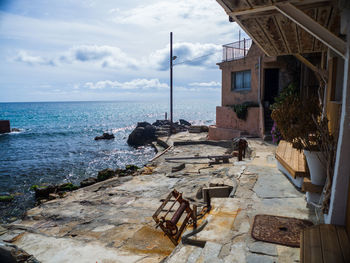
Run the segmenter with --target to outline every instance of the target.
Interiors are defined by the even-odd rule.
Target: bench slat
[[[343,227],[336,226],[339,242],[341,248],[344,261],[345,262],[350,262],[350,242],[345,228]]]
[[[306,164],[303,153],[292,147],[292,144],[282,140],[279,144],[276,150],[276,158],[280,163],[288,172],[293,178],[300,177],[305,177],[309,176],[307,171],[306,168]]]
[[[321,239],[320,232],[318,227],[312,227],[308,229],[303,231],[304,239],[303,249],[304,253],[304,261],[300,261],[303,262],[314,263],[318,263],[322,262],[323,259],[322,254],[322,244]]]
[[[336,229],[334,225],[320,225],[319,228],[320,228],[322,247],[323,258],[325,263],[333,263],[335,262],[340,263],[344,262],[338,239],[338,237]]]

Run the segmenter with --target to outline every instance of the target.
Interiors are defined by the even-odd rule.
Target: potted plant
[[[271,116],[282,136],[285,140],[293,144],[293,147],[299,150],[303,150],[307,161],[310,173],[310,177],[312,184],[319,185],[324,185],[326,177],[325,157],[322,151],[322,144],[320,127],[319,123],[322,121],[321,112],[321,107],[317,97],[308,97],[310,98],[301,97],[294,84],[290,84],[287,88],[282,91],[279,97],[276,98],[275,103],[271,106],[272,112]]]

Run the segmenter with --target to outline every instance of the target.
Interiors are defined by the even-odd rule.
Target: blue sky
[[[220,98],[221,73],[216,63],[222,59],[222,44],[237,41],[239,27],[234,23],[229,23],[227,15],[215,0],[146,0],[140,1],[96,0],[0,0],[0,101],[63,101],[86,100],[146,100],[167,98],[169,91],[169,32],[174,31],[174,53],[177,57],[175,64],[199,57],[203,58],[180,64],[174,67],[174,86],[176,98]]]

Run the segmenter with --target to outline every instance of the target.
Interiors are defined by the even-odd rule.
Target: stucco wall
[[[251,101],[258,102],[258,70],[259,72],[258,65],[258,57],[254,56],[255,57],[247,57],[244,59],[240,59],[235,61],[225,62],[219,65],[222,71],[222,106],[226,106],[236,104],[240,104],[247,101]],[[245,70],[251,70],[251,89],[246,91],[231,91],[231,72],[243,71]]]
[[[247,116],[246,120],[242,120],[238,118],[236,114],[231,107],[221,107],[217,106],[216,109],[216,127],[223,128],[229,128],[237,130],[250,135],[254,135],[259,136],[260,134],[260,111],[259,107],[254,107],[248,108]]]

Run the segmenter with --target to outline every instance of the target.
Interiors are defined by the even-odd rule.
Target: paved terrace
[[[269,214],[315,220],[314,214],[306,206],[304,195],[295,189],[288,179],[277,170],[274,155],[275,147],[258,139],[249,139],[249,146],[253,151],[251,157],[237,163],[237,158],[230,159],[230,163],[208,166],[208,160],[184,160],[185,168],[179,172],[171,173],[172,167],[180,163],[165,162],[164,157],[207,155],[221,155],[231,151],[228,148],[206,144],[174,146],[165,154],[149,164],[148,174],[142,174],[120,178],[115,178],[69,193],[67,197],[50,201],[28,211],[25,219],[4,226],[0,230],[0,241],[16,245],[34,256],[41,262],[158,262],[250,262],[299,262],[299,249],[256,241],[249,235],[253,219],[256,214]],[[207,241],[204,248],[180,244],[176,248],[160,230],[155,228],[155,223],[151,217],[160,204],[160,199],[165,198],[173,188],[184,193],[184,197],[199,205],[204,205],[196,196],[198,189],[210,182],[230,184],[234,187],[234,198],[212,198],[213,209],[205,218],[209,223],[195,238]],[[207,133],[191,134],[185,132],[164,139],[169,145],[174,141],[205,140]]]

